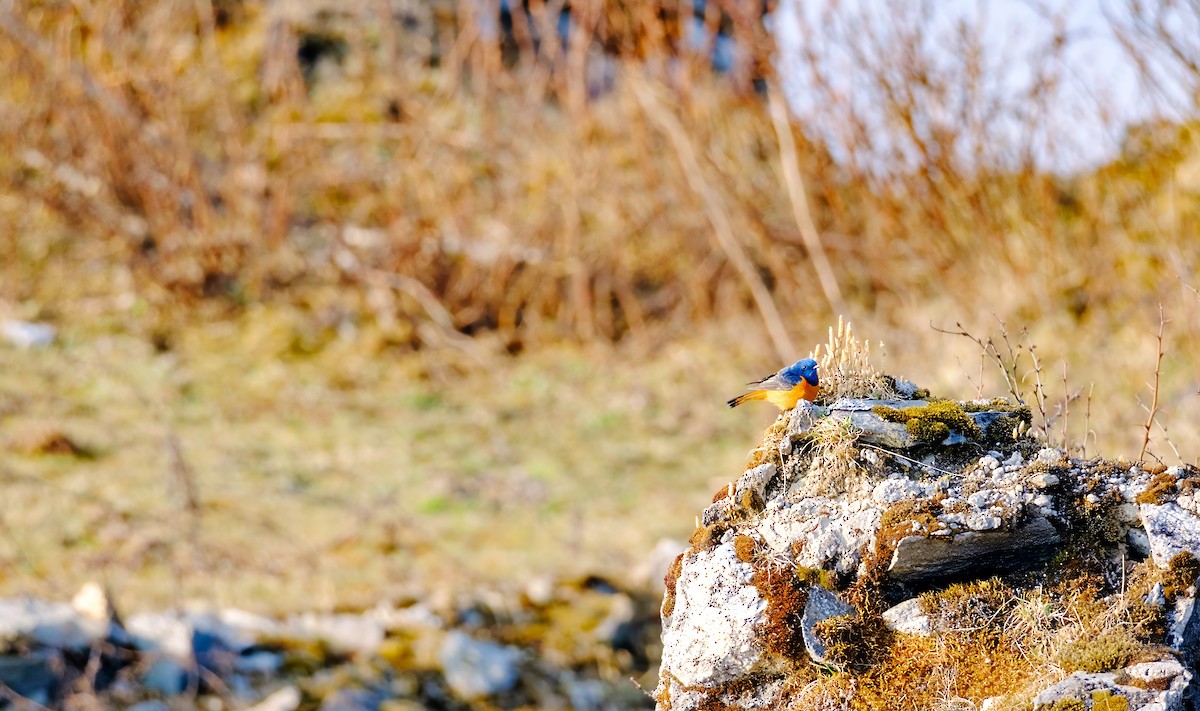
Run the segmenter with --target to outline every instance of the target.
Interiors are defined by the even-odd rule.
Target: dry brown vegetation
[[[433,480],[432,502],[495,455],[554,477],[572,467],[490,442],[473,454],[460,439],[486,436],[471,419],[552,440],[553,425],[587,420],[569,439],[587,448],[595,427],[636,450],[593,465],[602,471],[678,466],[644,517],[665,520],[671,483],[710,488],[678,455],[702,437],[731,449],[758,425],[719,421],[701,404],[804,354],[843,313],[868,337],[889,343],[888,370],[945,392],[960,392],[977,355],[927,328],[961,321],[978,334],[994,327],[993,314],[1029,330],[1048,369],[1069,360],[1072,381],[1049,385],[1051,403],[1094,381],[1097,406],[1062,435],[1133,456],[1143,435],[1134,396],[1154,372],[1153,335],[1161,302],[1169,321],[1149,456],[1168,456],[1161,427],[1168,424],[1183,459],[1200,455],[1192,353],[1200,344],[1199,278],[1200,158],[1193,105],[1179,120],[1132,128],[1112,162],[1070,175],[1050,174],[1036,158],[1070,130],[1070,115],[1052,103],[1070,36],[1045,47],[1026,92],[999,93],[979,27],[963,26],[950,62],[931,48],[929,6],[892,1],[892,32],[864,32],[854,9],[838,5],[800,30],[809,47],[788,71],[803,71],[814,92],[807,114],[789,121],[767,58],[772,48],[751,2],[710,3],[706,24],[729,32],[746,50],[729,74],[712,73],[706,51],[689,52],[675,3],[573,2],[578,31],[564,45],[553,40],[557,3],[533,1],[508,40],[469,12],[496,4],[433,2],[274,3],[222,0],[99,3],[18,1],[0,6],[0,254],[0,314],[55,321],[74,351],[52,359],[9,354],[0,408],[14,432],[32,414],[91,433],[102,483],[147,466],[196,475],[206,517],[228,475],[234,492],[263,493],[244,481],[246,434],[257,417],[303,422],[283,439],[310,444],[344,397],[363,405],[355,436],[385,443],[396,411],[368,399],[372,392],[427,378],[420,395],[462,403],[462,410],[426,421],[421,407],[404,408],[402,433],[428,425],[443,446],[413,463],[412,487]],[[1156,3],[1130,3],[1130,12],[1111,18],[1128,51],[1144,60],[1148,102],[1164,70],[1193,92],[1198,84],[1195,41],[1156,17]],[[581,412],[546,404],[555,385],[540,386],[526,410],[497,402],[496,379],[531,376],[505,354],[562,348]],[[339,458],[330,442],[330,461],[300,478],[352,473],[360,487],[393,452]],[[89,342],[129,333],[180,359],[169,364],[120,341],[131,360],[88,354]],[[135,440],[148,453],[162,440],[165,422],[183,439],[165,466],[152,455],[119,466],[109,454]],[[848,51],[864,101],[845,101],[828,52]],[[117,418],[110,388],[126,397],[129,378],[154,380],[135,408]],[[310,467],[300,454],[259,453],[288,476]],[[648,475],[610,494],[629,517]],[[77,476],[72,466],[20,461],[22,474]],[[50,367],[63,368],[81,406],[45,398],[62,380]],[[555,501],[553,530],[568,529],[577,504]],[[669,415],[660,428],[645,418],[647,399]],[[979,390],[1002,395],[1005,384],[980,373]],[[674,502],[685,527],[697,500]],[[32,531],[55,517],[24,510]],[[274,521],[276,514],[255,510],[249,521]],[[582,492],[611,486],[598,475]],[[697,468],[713,451],[696,447]]]

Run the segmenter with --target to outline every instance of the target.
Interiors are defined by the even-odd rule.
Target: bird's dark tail
[[[729,400],[727,404],[731,409],[749,400],[759,399],[763,399],[762,391],[753,391]]]

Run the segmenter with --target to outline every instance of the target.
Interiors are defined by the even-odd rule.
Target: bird
[[[799,361],[757,381],[748,384],[755,387],[747,393],[727,401],[728,406],[732,408],[751,400],[765,400],[777,406],[782,410],[793,409],[801,399],[814,401],[819,393],[818,364],[814,359],[808,358]]]

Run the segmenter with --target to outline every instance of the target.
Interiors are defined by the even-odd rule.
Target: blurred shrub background
[[[1007,14],[981,5],[949,20],[930,3],[613,2],[460,0],[49,2],[0,3],[0,316],[56,324],[60,341],[48,350],[0,349],[0,481],[0,591],[65,595],[89,578],[119,579],[123,597],[150,605],[199,598],[269,609],[351,606],[448,581],[625,571],[644,559],[659,536],[687,536],[694,512],[735,473],[772,413],[724,409],[741,384],[808,353],[842,314],[887,351],[879,365],[950,397],[1008,394],[1002,377],[976,344],[930,327],[1010,338],[1027,398],[1040,376],[1049,441],[1119,457],[1139,454],[1155,375],[1160,306],[1167,322],[1151,454],[1168,464],[1200,457],[1197,349],[1200,344],[1200,142],[1200,4],[1178,0],[1113,2],[1083,9],[1091,29],[1076,30],[1065,9],[1026,7],[1007,40],[994,30]],[[1079,73],[1071,57],[1100,34],[1104,59],[1131,69],[1121,88]]]

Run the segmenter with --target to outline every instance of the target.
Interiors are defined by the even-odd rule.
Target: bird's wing
[[[757,381],[748,384],[757,388],[755,389],[785,391],[790,390],[794,387],[795,383],[788,382],[780,373],[775,373]]]

